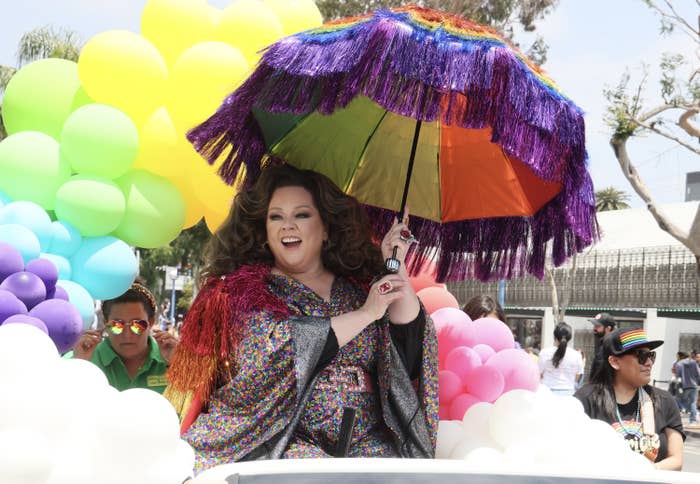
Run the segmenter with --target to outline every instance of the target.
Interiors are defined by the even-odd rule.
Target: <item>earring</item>
[[[269,245],[267,241],[266,241],[262,243],[261,246],[263,250],[269,250]]]

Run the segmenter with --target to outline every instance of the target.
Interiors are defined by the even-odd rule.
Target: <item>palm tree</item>
[[[33,30],[23,35],[19,43],[17,53],[17,67],[6,66],[0,65],[0,94],[2,94],[14,73],[25,64],[42,58],[61,58],[77,62],[82,45],[77,32],[61,28],[55,28],[51,26],[44,26]],[[0,140],[4,139],[7,135],[2,119],[0,106]]]
[[[630,200],[630,196],[626,192],[617,189],[612,186],[595,192],[596,204],[596,211],[598,212],[630,208],[630,204],[626,203]]]

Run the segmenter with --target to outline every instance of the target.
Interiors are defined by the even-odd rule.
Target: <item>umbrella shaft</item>
[[[400,222],[403,219],[408,193],[416,153],[422,122],[421,120],[417,120],[416,123],[408,165],[406,178],[400,209],[399,217],[398,218]]]

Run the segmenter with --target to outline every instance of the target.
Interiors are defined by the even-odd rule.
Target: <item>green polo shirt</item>
[[[129,378],[126,368],[122,360],[112,347],[108,338],[104,339],[95,349],[91,361],[104,372],[110,385],[121,391],[133,388],[143,388],[150,389],[162,394],[167,384],[166,374],[167,364],[161,355],[157,342],[149,335],[149,353],[146,360],[133,379]]]

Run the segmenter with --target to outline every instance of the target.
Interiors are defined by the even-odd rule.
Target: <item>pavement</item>
[[[688,416],[683,413],[681,416],[683,424],[684,431],[688,437],[700,438],[700,423],[697,422],[690,425]]]

